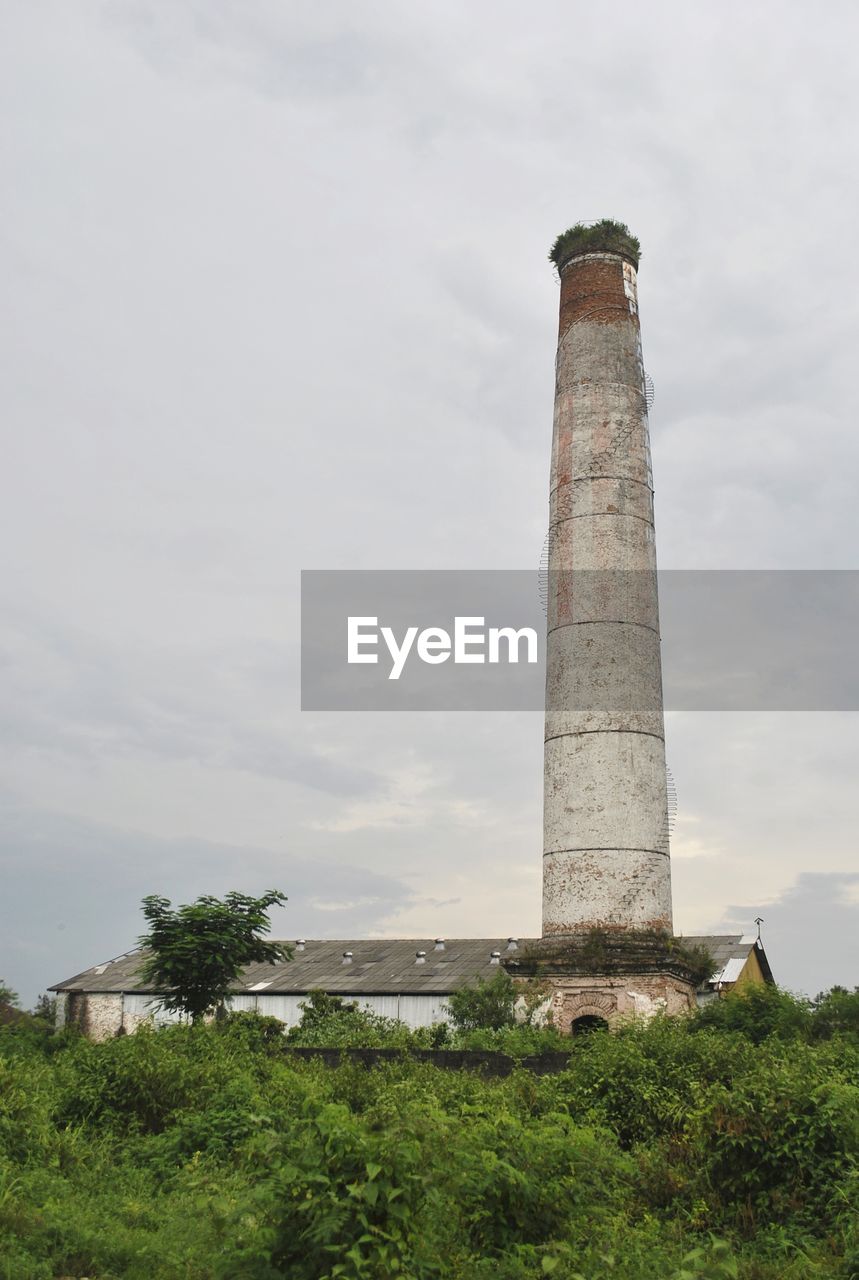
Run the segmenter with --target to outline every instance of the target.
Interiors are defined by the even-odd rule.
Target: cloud
[[[624,6],[621,20],[549,0],[539,18],[512,2],[413,6],[179,0],[166,7],[139,1],[121,6],[12,6],[3,14],[4,174],[4,454],[0,498],[9,534],[0,544],[4,613],[0,766],[15,823],[7,828],[5,883],[16,885],[4,975],[25,991],[134,942],[138,899],[156,877],[177,898],[202,889],[301,884],[303,934],[336,920],[338,930],[527,936],[539,928],[541,733],[539,716],[333,716],[298,711],[298,575],[301,568],[533,568],[545,537],[558,293],[545,254],[557,232],[579,218],[623,217],[644,242],[640,292],[645,360],[657,387],[652,423],[659,562],[665,567],[855,567],[859,394],[853,370],[859,270],[853,246],[859,93],[852,67],[859,15],[841,0],[814,14],[781,6]],[[808,874],[843,876],[856,861],[853,787],[859,751],[855,717],[669,716],[669,756],[680,794],[674,878],[676,923],[689,932],[714,926],[732,900],[752,915],[793,911],[789,891]],[[366,905],[315,917],[310,902],[361,903]],[[795,953],[808,966],[817,943],[799,933]]]
[[[142,832],[125,830],[19,806],[6,797],[0,811],[0,849],[6,886],[0,911],[0,930],[4,943],[4,962],[26,979],[19,989],[24,1000],[31,1004],[39,990],[133,946],[144,926],[138,905],[145,894],[158,893],[176,902],[192,900],[204,892],[221,896],[232,888],[256,895],[273,885],[287,892],[289,904],[272,912],[274,937],[331,937],[331,912],[337,911],[336,932],[359,937],[378,927],[391,910],[413,900],[413,890],[403,881],[356,864],[344,866],[300,857],[286,851],[231,845],[200,840],[156,839]],[[319,887],[328,884],[344,897],[336,903],[319,901]]]
[[[0,636],[0,663],[5,668],[7,685],[6,714],[0,736],[11,744],[77,756],[97,756],[106,751],[129,758],[142,753],[168,760],[194,760],[210,766],[227,767],[298,784],[334,796],[367,796],[380,792],[384,780],[359,763],[338,758],[324,743],[296,742],[296,720],[270,713],[281,689],[280,702],[296,675],[291,663],[276,660],[266,646],[229,647],[206,642],[204,651],[155,653],[139,644],[125,646],[86,634],[76,625],[64,626],[34,615],[5,619],[5,634]]]

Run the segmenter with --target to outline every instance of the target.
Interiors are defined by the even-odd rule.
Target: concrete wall
[[[602,927],[672,930],[661,668],[649,436],[639,328],[636,270],[617,254],[595,253],[575,257],[562,271],[551,477],[544,797],[543,935]]]

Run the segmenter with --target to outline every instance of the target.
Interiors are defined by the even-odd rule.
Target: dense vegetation
[[[372,1069],[351,1063],[334,1068],[288,1055],[279,1026],[254,1014],[136,1034],[96,1045],[30,1020],[0,1029],[0,1276],[16,1280],[50,1277],[127,1277],[131,1280],[411,1279],[416,1280],[568,1280],[847,1279],[858,1276],[859,993],[836,992],[813,1006],[768,988],[721,1001],[694,1017],[565,1041],[554,1032],[525,1027],[415,1033],[317,996],[286,1044],[401,1045],[403,1057]],[[451,1046],[499,1047],[517,1055],[562,1046],[570,1052],[568,1069],[545,1077],[520,1069],[502,1080],[410,1060],[407,1049],[445,1041]]]
[[[603,219],[591,224],[577,223],[558,236],[553,244],[548,257],[560,270],[570,258],[587,252],[613,252],[621,254],[638,267],[641,255],[640,242],[629,230],[626,224],[609,219]]]

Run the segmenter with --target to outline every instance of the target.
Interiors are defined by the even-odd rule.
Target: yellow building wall
[[[741,971],[731,989],[734,990],[754,984],[763,984],[765,980],[764,975],[758,960],[756,950],[752,947]]]

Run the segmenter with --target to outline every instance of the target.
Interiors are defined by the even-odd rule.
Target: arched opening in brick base
[[[591,991],[565,992],[555,1014],[554,1024],[563,1033],[575,1035],[592,1028],[597,1025],[610,1027],[617,1009],[616,1000],[612,995]],[[578,1021],[581,1025],[575,1028]]]
[[[595,1014],[584,1014],[572,1020],[570,1031],[573,1036],[579,1036],[591,1034],[597,1031],[606,1031],[610,1028],[606,1018]]]

